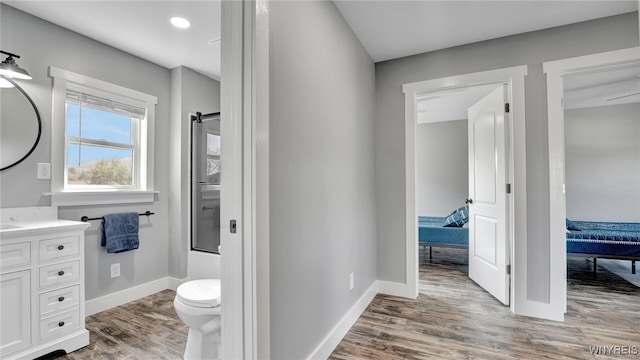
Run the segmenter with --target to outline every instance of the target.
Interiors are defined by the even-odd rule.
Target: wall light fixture
[[[0,75],[9,78],[21,79],[28,80],[33,79],[26,70],[18,66],[13,58],[20,58],[20,56],[15,54],[10,53],[0,50],[0,53],[7,55],[6,59],[0,63]]]

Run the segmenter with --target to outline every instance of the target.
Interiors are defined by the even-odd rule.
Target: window
[[[51,187],[52,205],[69,205],[146,202],[153,202],[153,129],[156,100],[153,96],[57,68],[51,67],[49,71],[53,79],[52,134],[52,178]]]
[[[135,187],[136,181],[137,158],[140,153],[139,144],[139,127],[146,117],[146,110],[67,89],[66,98],[66,123],[65,146],[66,154],[65,177],[65,189],[80,188],[118,187],[127,188]]]

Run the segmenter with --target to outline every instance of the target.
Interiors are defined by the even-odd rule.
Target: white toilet
[[[188,337],[184,356],[184,360],[201,360],[218,359],[221,336],[221,291],[219,279],[200,279],[186,282],[178,286],[174,303],[175,310],[180,319],[189,327]]]

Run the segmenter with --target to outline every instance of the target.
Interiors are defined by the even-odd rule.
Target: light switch
[[[37,179],[50,179],[51,177],[51,164],[49,163],[38,163],[37,170]]]

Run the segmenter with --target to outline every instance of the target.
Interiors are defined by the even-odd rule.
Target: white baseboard
[[[168,277],[159,279],[136,286],[113,293],[97,298],[89,300],[85,302],[85,312],[86,316],[89,316],[124,304],[153,294],[160,291],[167,289],[175,290],[179,284],[183,282],[184,280]]]
[[[407,298],[412,299],[416,299],[418,294],[416,288],[412,287],[407,284],[385,281],[378,280],[378,292],[381,294],[389,295]]]
[[[188,278],[183,279],[179,279],[171,277],[168,277],[168,286],[167,288],[175,291],[179,285],[189,280]]]
[[[335,348],[345,336],[361,315],[374,298],[378,292],[378,281],[374,281],[373,283],[350,309],[345,315],[323,340],[320,344],[308,357],[308,359],[327,359],[331,354]]]

